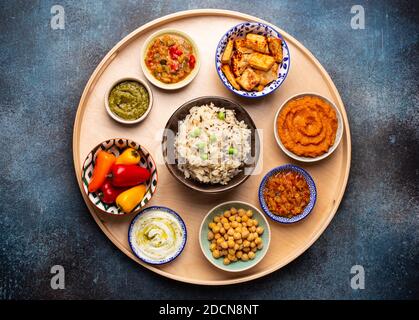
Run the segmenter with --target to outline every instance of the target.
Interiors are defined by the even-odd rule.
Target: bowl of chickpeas
[[[239,201],[228,201],[220,204],[210,210],[203,220],[200,229],[199,238],[201,250],[210,263],[216,267],[225,271],[234,272],[240,272],[251,268],[257,265],[264,257],[269,247],[271,235],[269,224],[262,212],[254,206],[248,203]]]

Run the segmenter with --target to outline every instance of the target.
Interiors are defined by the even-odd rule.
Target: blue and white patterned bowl
[[[187,233],[186,226],[183,220],[178,213],[171,209],[166,207],[160,206],[152,206],[147,208],[146,208],[139,212],[130,223],[128,234],[128,242],[133,253],[141,260],[147,263],[155,265],[160,265],[165,264],[172,261],[179,256],[185,247],[187,239]],[[134,224],[140,216],[142,214],[149,211],[154,211],[152,210],[157,210],[166,212],[174,216],[179,223],[181,227],[183,232],[181,245],[177,251],[173,255],[162,260],[154,261],[156,260],[151,260],[142,255],[132,243],[133,241],[133,236],[132,232]]]
[[[317,196],[317,192],[316,187],[314,181],[307,171],[306,171],[300,167],[291,164],[287,164],[275,168],[268,172],[264,177],[260,185],[258,194],[259,198],[260,205],[263,210],[272,220],[285,224],[289,224],[297,222],[303,219],[309,215],[313,209],[316,202]],[[310,193],[310,197],[309,202],[302,213],[298,215],[291,218],[283,217],[273,214],[268,208],[263,196],[263,191],[265,187],[267,180],[272,176],[283,171],[293,171],[298,173],[302,175],[307,183],[309,188]]]
[[[246,22],[235,26],[225,33],[222,37],[216,49],[215,60],[216,69],[219,76],[224,85],[231,91],[241,96],[249,98],[255,98],[262,97],[275,91],[284,81],[287,76],[290,66],[290,53],[287,45],[281,34],[271,27],[265,24],[254,22]],[[227,79],[221,69],[222,64],[221,61],[221,57],[229,40],[233,41],[237,38],[243,38],[248,33],[253,33],[282,39],[283,61],[278,71],[278,78],[265,87],[263,91],[257,92],[251,92],[243,90],[238,90],[233,87]]]
[[[138,151],[141,157],[139,165],[149,170],[151,174],[150,179],[146,183],[146,192],[140,203],[134,208],[130,214],[134,214],[136,213],[149,202],[152,196],[156,191],[158,179],[157,171],[157,167],[150,153],[142,146],[136,142],[130,139],[118,138],[114,138],[105,141],[97,145],[87,156],[83,164],[82,171],[82,179],[83,189],[91,203],[99,210],[104,213],[116,215],[126,215],[123,211],[114,204],[107,204],[101,201],[101,199],[97,193],[90,193],[88,190],[88,185],[92,177],[93,170],[97,155],[100,150],[104,150],[113,154],[117,157],[128,147],[132,147]]]

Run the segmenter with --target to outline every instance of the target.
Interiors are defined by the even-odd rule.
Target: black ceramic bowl
[[[244,108],[237,103],[226,98],[214,96],[207,96],[194,99],[185,103],[175,111],[167,122],[163,136],[162,144],[164,161],[170,173],[180,182],[186,186],[194,190],[206,193],[218,193],[230,190],[236,187],[245,181],[253,172],[259,159],[260,147],[259,137],[254,123],[250,116]],[[222,107],[226,109],[234,110],[236,118],[240,121],[244,121],[251,131],[251,151],[249,156],[240,169],[239,173],[229,181],[226,185],[218,184],[203,183],[192,178],[185,178],[184,174],[178,167],[174,143],[173,136],[177,134],[178,130],[179,121],[183,121],[192,107],[210,104],[211,103],[218,107]]]

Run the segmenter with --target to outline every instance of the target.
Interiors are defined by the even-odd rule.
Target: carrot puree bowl
[[[303,162],[315,162],[324,159],[329,156],[335,151],[339,144],[342,138],[343,132],[343,123],[342,116],[339,110],[333,102],[326,98],[318,94],[309,92],[295,95],[286,100],[279,108],[274,118],[274,135],[277,143],[283,152],[290,157],[296,160]],[[293,152],[286,147],[281,139],[278,131],[280,128],[278,124],[278,119],[284,109],[290,102],[294,102],[306,97],[319,99],[322,102],[329,106],[335,112],[336,116],[337,126],[335,135],[334,142],[324,153],[314,157],[310,157],[298,155]],[[308,121],[306,124],[310,125]],[[313,122],[317,122],[314,119]],[[295,124],[295,121],[292,122]]]
[[[87,156],[82,167],[82,182],[83,190],[92,205],[102,213],[121,216],[127,214],[115,204],[108,204],[104,202],[100,196],[99,192],[89,192],[88,187],[92,177],[97,155],[102,150],[107,151],[117,157],[127,148],[130,147],[136,150],[140,156],[139,166],[147,169],[150,173],[150,178],[145,183],[146,191],[141,201],[129,214],[133,214],[137,213],[149,202],[156,190],[158,180],[157,167],[150,153],[142,146],[138,143],[130,139],[122,138],[114,138],[102,142],[95,147]]]

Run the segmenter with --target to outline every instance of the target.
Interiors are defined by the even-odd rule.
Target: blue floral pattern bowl
[[[217,72],[221,80],[227,89],[243,97],[254,98],[262,97],[271,93],[277,89],[284,81],[287,76],[290,66],[290,53],[287,45],[280,33],[271,27],[265,24],[254,22],[246,22],[235,26],[225,33],[221,39],[216,49],[215,62]],[[282,39],[283,60],[281,65],[278,69],[278,78],[269,84],[260,92],[254,91],[236,90],[230,83],[225,76],[221,69],[222,64],[221,61],[221,57],[229,40],[233,41],[238,38],[242,38],[249,33],[253,33]]]
[[[303,219],[309,215],[313,209],[315,205],[317,197],[317,192],[316,187],[314,181],[308,172],[302,168],[291,164],[287,164],[282,166],[277,167],[268,172],[264,177],[260,185],[258,194],[259,198],[260,205],[263,211],[273,220],[277,222],[285,224],[289,224],[297,222]],[[302,175],[307,183],[309,188],[310,193],[310,197],[309,202],[302,213],[298,215],[291,218],[283,217],[274,214],[269,210],[264,198],[263,193],[266,184],[268,179],[272,176],[283,171],[293,171],[298,173]]]

